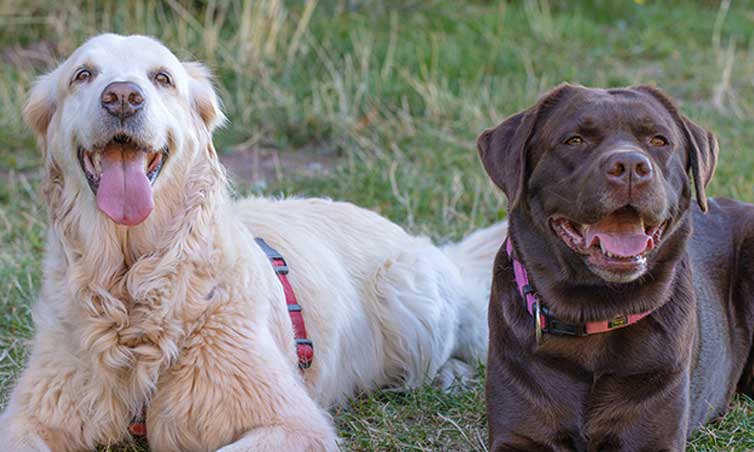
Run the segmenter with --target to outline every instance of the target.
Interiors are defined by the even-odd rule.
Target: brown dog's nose
[[[145,101],[144,95],[139,86],[131,82],[112,82],[103,91],[101,98],[101,106],[110,114],[123,120],[137,113],[143,108]]]
[[[638,185],[651,180],[653,173],[653,167],[651,161],[646,156],[639,152],[622,152],[614,154],[607,160],[606,171],[607,178],[612,182],[624,185],[631,183],[633,185]]]

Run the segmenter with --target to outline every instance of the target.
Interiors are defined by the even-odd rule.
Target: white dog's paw
[[[239,444],[235,443],[217,450],[216,452],[262,452],[273,451],[273,450],[282,452],[281,448],[265,447],[260,448],[247,444]],[[290,449],[285,449],[286,451],[297,452],[326,452],[338,450],[339,449],[332,449],[322,446],[309,447],[305,446],[301,446]]]
[[[276,432],[269,436],[254,434],[245,437],[236,442],[219,449],[215,452],[327,452],[332,452],[341,451],[338,446],[336,437],[333,435],[317,439],[307,439],[299,434],[292,438],[286,435],[280,435]]]
[[[244,452],[248,450],[250,450],[249,449],[242,446],[238,446],[237,444],[232,444],[227,446],[226,446],[216,450],[216,452]]]
[[[18,452],[51,452],[50,448],[40,436],[34,430],[32,424],[6,411],[0,418],[0,450]]]
[[[456,388],[463,387],[469,384],[476,376],[476,372],[474,368],[468,364],[458,359],[451,358],[444,364],[440,368],[434,380],[434,385],[439,388],[445,391],[450,391]]]
[[[37,435],[32,434],[21,436],[4,430],[0,432],[0,444],[9,446],[9,449],[2,449],[16,452],[51,452],[51,450],[45,442]]]

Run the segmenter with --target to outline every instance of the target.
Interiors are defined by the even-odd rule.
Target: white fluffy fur
[[[413,237],[377,214],[348,204],[319,199],[272,200],[258,197],[233,203],[228,194],[225,175],[212,146],[211,133],[224,119],[206,69],[195,63],[182,63],[160,43],[148,37],[105,35],[92,38],[34,87],[24,113],[28,123],[38,133],[45,156],[44,194],[49,207],[50,218],[42,292],[33,312],[37,331],[28,363],[0,420],[0,445],[15,452],[78,451],[126,440],[129,419],[147,403],[149,441],[152,451],[336,451],[336,434],[326,409],[360,392],[388,385],[416,386],[436,376],[442,385],[469,371],[469,365],[486,358],[486,304],[493,257],[505,234],[504,223],[478,232],[460,243],[439,249],[425,238]],[[143,224],[131,228],[117,225],[99,211],[76,158],[77,146],[91,147],[109,139],[109,131],[102,128],[99,97],[105,85],[118,79],[140,84],[147,98],[140,138],[155,148],[168,144],[171,154],[154,186],[155,209]],[[303,307],[308,332],[315,345],[314,365],[302,373],[297,367],[292,328],[281,287],[266,257],[252,239],[260,235],[288,259],[292,284]],[[158,68],[169,70],[176,82],[173,90],[155,85],[148,76]],[[96,69],[95,78],[84,84],[70,83],[76,70],[84,64]]]

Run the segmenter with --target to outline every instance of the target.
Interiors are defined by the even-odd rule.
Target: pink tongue
[[[654,248],[654,242],[651,236],[646,234],[641,218],[634,211],[618,211],[604,218],[596,224],[589,226],[585,236],[586,242],[589,247],[601,244],[607,252],[620,257],[629,257],[638,255]]]
[[[146,153],[131,148],[118,145],[110,145],[103,151],[101,163],[102,172],[96,195],[97,207],[115,222],[119,224],[131,226],[137,225],[146,219],[153,209],[153,201],[150,183],[145,173],[145,163]]]

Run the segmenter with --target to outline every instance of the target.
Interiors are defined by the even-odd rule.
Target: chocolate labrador
[[[554,89],[526,111],[514,115],[480,135],[478,146],[484,168],[509,199],[509,237],[495,260],[489,313],[490,339],[487,372],[487,405],[491,451],[682,451],[691,429],[721,414],[736,390],[751,394],[753,389],[752,338],[754,323],[754,206],[731,200],[706,198],[705,189],[713,174],[719,150],[714,136],[679,113],[673,102],[656,88],[593,89],[565,84]],[[692,203],[692,180],[697,202]]]

